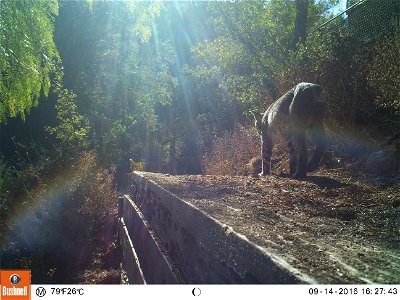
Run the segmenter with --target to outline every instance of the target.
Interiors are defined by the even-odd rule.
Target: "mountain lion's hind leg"
[[[262,161],[262,172],[258,175],[262,176],[269,175],[271,174],[271,161],[272,155],[273,141],[269,134],[268,133],[266,129],[262,134],[262,144],[261,149],[262,149],[261,153]]]

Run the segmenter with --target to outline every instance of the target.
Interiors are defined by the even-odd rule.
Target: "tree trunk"
[[[170,166],[169,166],[171,175],[172,174],[177,174],[176,154],[176,139],[175,135],[173,135],[170,137],[170,141],[169,158]]]
[[[153,138],[153,134],[151,130],[149,125],[147,125],[146,128],[146,133],[144,147],[144,171],[152,172],[156,171],[154,169],[154,164],[155,164],[153,155],[154,143]]]
[[[166,109],[168,109],[169,121],[168,120],[169,140],[169,164],[168,168],[170,173],[176,175],[177,173],[176,149],[176,139],[177,141],[176,135],[176,131],[175,116],[174,111],[172,106],[171,105]]]
[[[292,44],[292,48],[295,49],[298,42],[305,43],[306,39],[307,19],[308,10],[308,6],[309,0],[295,0],[296,10],[296,14],[294,24],[294,28]]]

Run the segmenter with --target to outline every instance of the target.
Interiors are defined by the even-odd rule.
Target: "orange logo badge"
[[[0,289],[1,287],[0,296],[0,300],[30,300],[31,274],[31,270],[0,270]]]

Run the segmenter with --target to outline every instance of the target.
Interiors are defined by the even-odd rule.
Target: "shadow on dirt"
[[[317,185],[321,188],[342,188],[350,186],[350,184],[347,184],[334,179],[329,177],[321,176],[308,176],[304,179]]]
[[[334,188],[341,188],[348,187],[351,185],[339,181],[330,177],[324,176],[308,176],[304,178],[298,179],[297,180],[303,181],[307,181],[313,183],[317,185],[321,188],[329,188],[327,189]],[[279,177],[286,178],[293,178],[288,174],[283,173],[279,174]]]

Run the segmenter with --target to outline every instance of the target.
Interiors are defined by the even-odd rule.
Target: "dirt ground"
[[[320,283],[400,283],[400,185],[399,178],[385,184],[377,184],[365,178],[351,176],[348,172],[340,169],[326,171],[322,170],[311,174],[305,180],[296,180],[273,175],[262,179],[242,176],[205,176],[197,175],[177,176],[149,173],[142,174],[181,198],[189,202],[255,243],[283,259],[293,267],[298,269]]]

